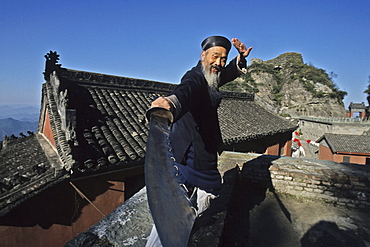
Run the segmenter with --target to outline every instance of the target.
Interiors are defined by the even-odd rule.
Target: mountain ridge
[[[38,121],[38,119],[40,112],[40,108],[36,106],[32,105],[27,105],[23,104],[21,105],[11,104],[3,104],[5,105],[0,105],[0,119],[12,118],[16,120],[27,122]]]
[[[25,121],[22,121],[11,118],[7,118],[3,119],[0,119],[0,141],[2,141],[3,140],[5,136],[9,136],[13,135],[17,137],[22,133],[26,135],[28,131],[35,132],[37,131],[38,123],[38,121],[29,122]]]
[[[328,74],[324,69],[317,68],[310,64],[305,64],[302,57],[302,54],[294,52],[289,52],[280,55],[273,59],[265,61],[258,58],[251,59],[251,63],[248,67],[248,73],[225,85],[220,89],[233,91],[250,92],[255,93],[256,97],[260,99],[259,101],[274,108],[274,112],[284,116],[301,116],[328,117],[346,117],[346,111],[343,103],[343,99],[347,92],[340,90],[335,83],[333,79],[336,75],[332,72]]]

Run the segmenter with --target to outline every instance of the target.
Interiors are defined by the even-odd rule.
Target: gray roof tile
[[[5,146],[0,151],[0,216],[6,213],[11,209],[40,191],[41,191],[51,186],[59,179],[56,175],[56,170],[54,169],[61,166],[53,153],[54,152],[41,135],[35,134],[30,136],[19,138],[15,140],[7,141]],[[44,147],[40,146],[40,142],[43,143]],[[51,155],[48,157],[47,152]]]
[[[319,142],[323,140],[324,138],[326,139],[328,144],[334,153],[335,152],[356,153],[363,153],[370,154],[370,136],[364,135],[352,135],[338,134],[326,133],[323,137],[318,140]]]
[[[68,90],[68,107],[76,110],[77,117],[76,121],[78,146],[72,147],[72,151],[68,150],[62,150],[61,155],[66,156],[63,160],[67,162],[72,153],[79,153],[72,157],[75,162],[73,168],[76,174],[104,169],[112,169],[129,164],[131,162],[143,161],[145,154],[145,146],[148,130],[148,125],[144,118],[146,111],[149,107],[153,97],[168,94],[176,84],[171,84],[137,79],[106,75],[60,68],[58,72],[61,87]],[[254,102],[253,95],[245,93],[223,92],[224,99],[219,109],[219,117],[223,140],[226,145],[241,143],[292,131],[297,127],[288,121],[266,110]],[[65,140],[65,138],[57,123],[53,123],[57,139]],[[50,86],[45,86],[49,96],[50,103],[54,105],[55,99],[51,99],[52,95]],[[58,142],[58,151],[66,148],[67,141]],[[51,108],[50,115],[58,115],[57,109]],[[57,116],[54,121],[60,121]],[[58,133],[62,133],[60,137]]]
[[[287,132],[291,132],[295,130],[297,126],[286,120],[268,111],[259,105],[247,94],[241,94],[229,97],[225,96],[219,109],[219,117],[224,144],[232,144],[249,141]]]
[[[48,64],[44,74],[47,82],[42,85],[42,105],[49,116],[54,140],[56,144],[56,154],[43,137],[39,133],[32,137],[22,138],[10,143],[0,151],[0,213],[3,213],[35,194],[70,176],[85,176],[90,174],[143,165],[148,131],[148,124],[145,118],[145,113],[154,97],[166,95],[174,88],[175,84],[164,83],[67,69],[61,68],[59,64],[52,69]],[[219,117],[223,140],[226,145],[245,142],[272,136],[281,133],[287,133],[292,131],[297,127],[289,122],[265,110],[253,101],[253,95],[229,92],[223,92],[224,99],[219,109]],[[65,129],[65,116],[58,111],[58,104],[65,104],[67,113],[75,114],[75,127],[70,134]],[[57,95],[55,89],[47,78],[55,71],[59,82]],[[66,93],[66,102],[60,102],[60,93]],[[62,168],[66,169],[70,173],[61,173]],[[39,129],[42,129],[43,120],[39,122]],[[41,111],[40,120],[44,117],[45,112]]]

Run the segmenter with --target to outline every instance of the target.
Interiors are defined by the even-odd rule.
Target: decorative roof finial
[[[44,79],[47,80],[50,74],[51,73],[55,70],[61,67],[61,66],[62,65],[57,63],[59,59],[60,55],[55,51],[51,51],[44,56],[46,59],[45,72],[43,73],[44,75]]]
[[[51,51],[44,56],[45,57],[47,61],[49,61],[55,65],[58,65],[57,62],[59,59],[60,55],[59,54],[58,55],[56,51],[54,52]]]

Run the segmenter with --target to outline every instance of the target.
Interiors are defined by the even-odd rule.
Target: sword
[[[177,171],[170,141],[169,135],[173,116],[171,112],[163,108],[156,107],[148,109],[146,115],[149,120],[150,125],[146,149],[145,166],[145,174],[148,202],[155,225],[161,242],[164,247],[186,247],[189,239],[194,222],[196,218],[196,212],[192,205],[185,190],[179,182],[177,175]]]

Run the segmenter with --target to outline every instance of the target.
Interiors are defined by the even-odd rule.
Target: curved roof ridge
[[[238,98],[251,101],[254,101],[254,94],[252,93],[243,92],[229,91],[221,91],[223,97],[226,98]]]
[[[92,72],[62,68],[58,71],[59,76],[72,81],[87,83],[100,85],[103,84],[109,85],[120,86],[131,88],[143,88],[164,91],[171,91],[175,85],[175,84],[168,83],[149,80],[126,77],[119,76]]]

